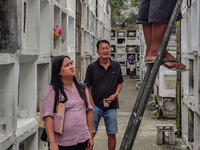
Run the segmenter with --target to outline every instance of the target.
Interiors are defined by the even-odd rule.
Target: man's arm
[[[95,106],[91,92],[91,89],[87,86],[88,91],[90,100],[91,105],[94,107]]]
[[[129,63],[131,64],[136,62],[135,61],[134,59],[129,59]]]
[[[119,94],[122,88],[122,83],[119,83],[117,86],[116,92],[114,92],[118,94],[117,95]]]
[[[128,59],[130,64],[132,63],[132,61],[129,57]]]
[[[115,93],[111,95],[111,96],[106,99],[107,102],[110,103],[111,103],[116,99],[122,88],[122,83],[119,83],[117,86]]]

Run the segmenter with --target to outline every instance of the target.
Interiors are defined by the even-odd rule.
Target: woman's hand
[[[50,142],[50,150],[59,150],[58,146],[56,142]]]
[[[94,141],[92,136],[88,141],[88,144],[86,150],[92,150],[94,145]]]

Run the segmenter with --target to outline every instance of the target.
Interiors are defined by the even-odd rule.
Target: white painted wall
[[[76,10],[76,0],[23,0],[19,2],[19,19],[19,24],[21,24],[21,34],[19,35],[22,47],[17,49],[15,54],[8,54],[0,53],[0,84],[1,82],[0,91],[0,150],[12,150],[10,149],[19,150],[47,150],[47,144],[37,138],[40,138],[41,130],[38,130],[38,118],[40,107],[40,102],[46,89],[50,82],[52,56],[53,57],[60,55],[69,55],[73,61],[75,58],[75,38]],[[82,46],[81,53],[83,65],[82,68],[82,74],[84,78],[86,68],[91,61],[97,59],[96,50],[96,41],[103,38],[110,39],[110,12],[100,11],[98,16],[96,16],[96,6],[93,1],[85,0],[82,4]],[[55,44],[53,40],[53,30],[55,25],[59,25],[63,30],[63,34]],[[98,10],[104,10],[107,0],[97,0],[102,5],[98,5]],[[27,117],[20,117],[19,110],[23,110],[28,109]],[[102,31],[101,35],[98,34],[97,29]],[[104,21],[102,16],[106,16]],[[103,32],[103,27],[104,29],[104,35]]]
[[[112,30],[111,33],[112,33],[111,40],[111,58],[119,62],[121,66],[122,73],[123,75],[127,75],[129,73],[129,69],[130,69],[128,61],[128,57],[132,54],[135,56],[134,59],[136,62],[134,65],[134,66],[136,70],[136,75],[139,76],[140,76],[140,67],[139,69],[140,63],[140,56],[139,45],[137,35],[136,33],[137,31],[133,29],[134,30]],[[135,33],[135,34],[132,35],[128,33]],[[137,48],[138,50],[138,51],[136,50]],[[124,41],[121,41],[122,40]]]
[[[189,147],[193,150],[198,150],[200,147],[200,131],[199,127],[200,121],[200,109],[199,111],[200,105],[199,97],[200,83],[200,76],[199,78],[200,72],[199,62],[200,50],[200,4],[199,0],[191,0],[192,4],[190,8],[187,7],[187,1],[183,0],[182,8],[183,18],[181,22],[181,28],[182,37],[181,35],[182,43],[181,47],[182,49],[182,60],[187,66],[190,70],[184,73],[182,73],[182,90],[183,94],[182,107],[183,105],[182,114],[182,124],[183,138]],[[191,110],[194,114],[193,122],[189,117],[189,110]],[[194,125],[193,130],[195,131],[191,132],[190,132],[188,128],[192,123]],[[189,141],[189,137],[193,134],[194,139],[193,141]]]
[[[84,0],[82,3],[82,20],[81,24],[82,30],[82,41],[81,52],[82,62],[83,62],[81,67],[83,71],[82,74],[81,80],[84,80],[85,76],[85,72],[89,64],[94,61],[99,57],[96,53],[96,45],[97,41],[101,39],[105,39],[109,41],[110,43],[110,32],[111,28],[110,15],[111,14],[110,7],[111,6],[107,5],[107,0],[98,0],[96,5],[96,0]],[[106,12],[106,7],[108,7],[109,12]],[[96,12],[96,8],[97,10],[97,15]]]

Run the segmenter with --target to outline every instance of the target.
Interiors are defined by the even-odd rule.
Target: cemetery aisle
[[[162,120],[158,120],[154,114],[156,110],[156,108],[153,101],[150,99],[144,114],[143,120],[142,121],[133,146],[132,150],[181,150],[181,149],[185,150],[188,148],[187,147],[181,138],[175,138],[175,145],[169,145],[168,139],[169,138],[165,137],[165,144],[161,145],[157,145],[157,135],[156,124],[174,124],[175,126],[175,119]],[[135,79],[130,79],[129,76],[125,76],[122,90],[119,95],[119,103],[120,107],[118,110],[118,134],[116,135],[117,141],[116,150],[119,150],[121,142],[123,138],[130,116],[131,113],[136,99],[139,91],[136,87],[135,84],[137,84],[139,80]],[[99,128],[97,133],[95,137],[95,145],[93,150],[104,150],[108,149],[107,146],[107,136],[105,130],[104,122],[102,117],[100,123]]]

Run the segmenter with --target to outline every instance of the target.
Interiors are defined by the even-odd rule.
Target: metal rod
[[[135,114],[134,114],[138,109],[140,102],[146,86],[146,84],[148,80],[149,76],[151,72],[151,70],[153,66],[153,64],[149,64],[149,65],[145,74],[145,76],[140,89],[135,103],[130,117],[125,133],[123,139],[119,150],[123,150],[127,141],[133,122],[134,117],[135,119]]]
[[[146,107],[150,94],[151,91],[153,87],[155,80],[156,77],[163,58],[165,54],[166,48],[168,44],[169,40],[171,34],[175,23],[177,19],[178,14],[181,7],[182,0],[177,0],[175,7],[170,19],[164,35],[162,41],[162,42],[158,51],[156,59],[152,69],[143,95],[138,109],[136,117],[133,122],[129,136],[127,142],[126,142],[124,150],[131,150],[140,124]]]

